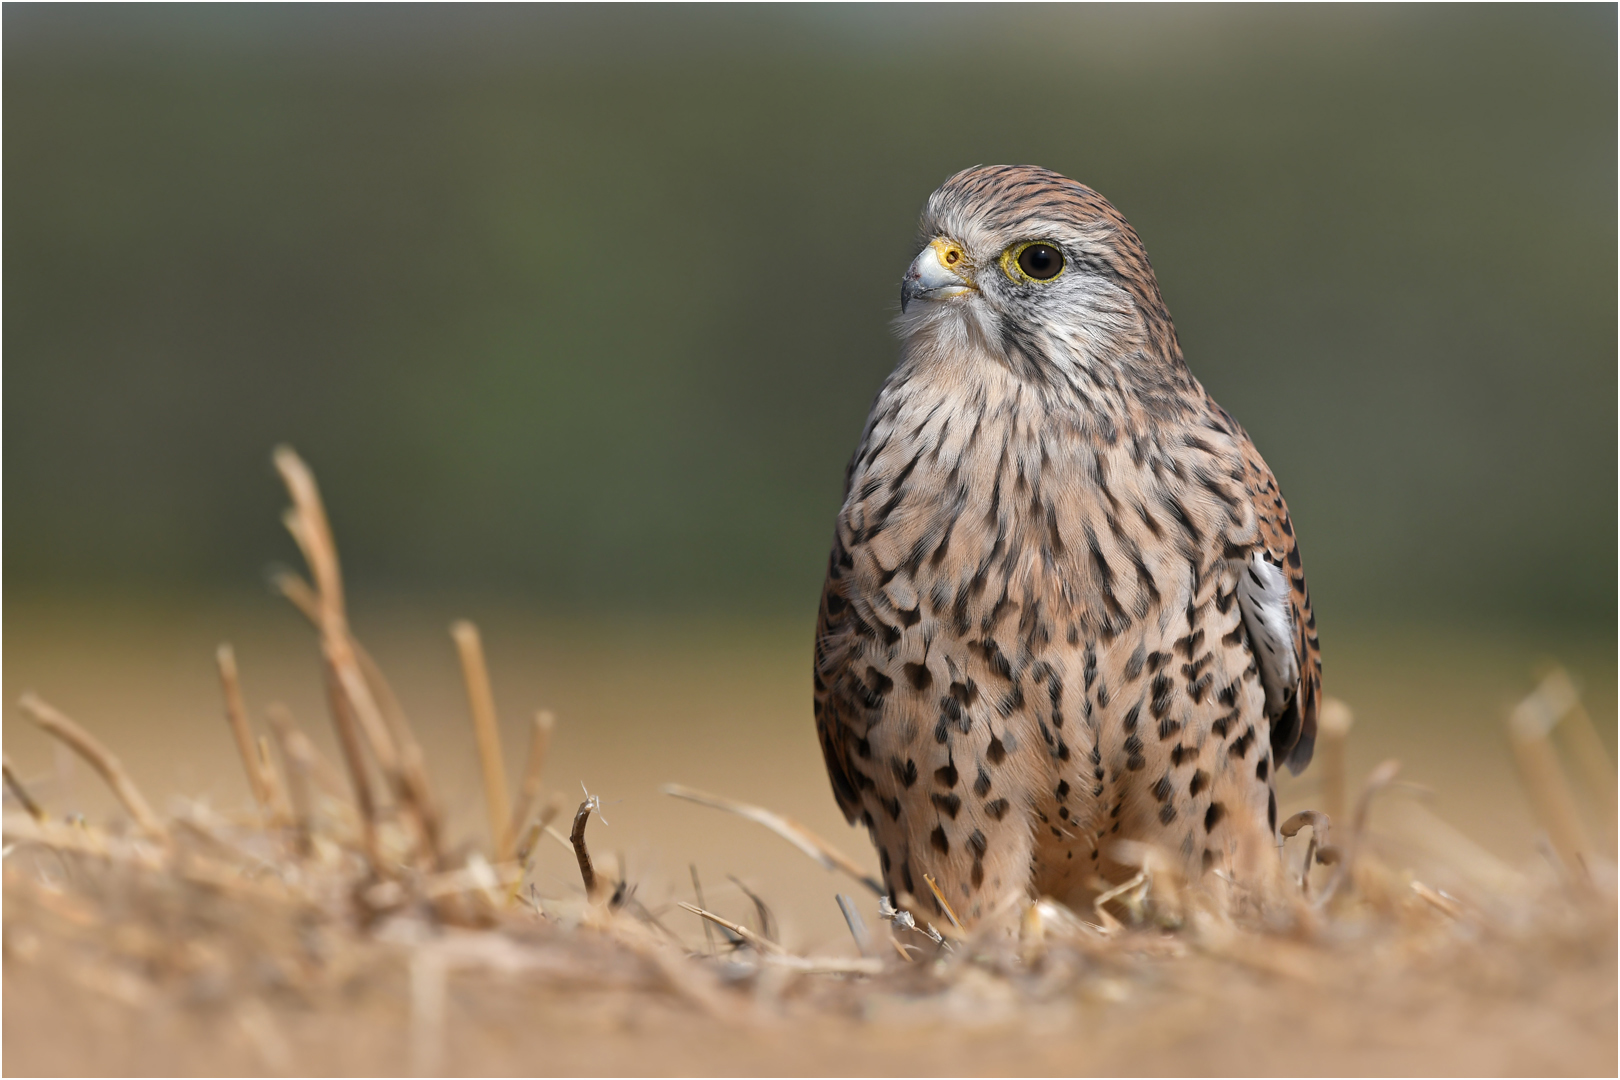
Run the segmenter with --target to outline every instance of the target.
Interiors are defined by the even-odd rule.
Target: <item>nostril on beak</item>
[[[911,301],[919,299],[932,300],[954,297],[973,290],[974,286],[964,273],[968,265],[959,248],[936,241],[923,249],[908,268],[901,282],[901,309],[905,313]],[[956,266],[947,266],[944,259],[953,255]]]

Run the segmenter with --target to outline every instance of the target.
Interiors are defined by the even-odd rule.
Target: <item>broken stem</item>
[[[167,841],[168,831],[157,817],[117,757],[89,732],[33,694],[27,692],[20,700],[21,707],[37,725],[70,747],[89,763],[103,778],[140,828],[155,839]]]
[[[963,929],[962,925],[932,874],[924,873],[924,879],[936,901],[939,905],[952,927],[958,930]]]
[[[267,815],[271,813],[270,796],[263,768],[258,760],[254,738],[248,720],[233,647],[227,643],[218,646],[215,654],[225,704],[226,718],[231,728],[248,781],[251,793],[261,812]]]
[[[534,717],[529,752],[522,781],[507,832],[508,846],[515,845],[539,802],[541,789],[541,779],[552,733],[555,726],[555,717],[547,710],[539,710]]]
[[[508,792],[499,732],[488,671],[477,626],[466,620],[459,620],[450,627],[458,651],[479,753],[493,851],[500,857],[509,852],[508,823],[512,812]]]
[[[697,906],[681,901],[676,901],[680,907],[731,932],[761,953],[774,956],[782,955],[786,952],[781,946],[744,926]]]
[[[2,760],[5,786],[36,821],[43,822],[47,817],[46,812],[32,797],[17,775],[8,756]]]
[[[828,870],[840,870],[865,886],[878,896],[884,895],[883,886],[851,859],[802,825],[777,813],[760,807],[675,784],[666,784],[660,790],[665,794],[737,815],[762,825],[787,841]]]
[[[327,673],[329,705],[349,775],[355,801],[360,814],[364,849],[373,872],[381,876],[383,864],[378,846],[376,809],[363,755],[359,733],[348,700],[343,691],[334,665],[328,660]]]
[[[589,796],[579,805],[573,824],[570,840],[577,859],[587,898],[593,902],[599,899],[600,887],[585,840],[586,827],[591,813],[600,807],[600,799],[596,796]]]

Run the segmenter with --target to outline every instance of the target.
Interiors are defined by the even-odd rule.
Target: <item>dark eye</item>
[[[1051,245],[1043,243],[1035,243],[1027,246],[1018,254],[1017,262],[1022,272],[1030,278],[1043,281],[1052,279],[1063,269],[1064,263],[1061,251]]]

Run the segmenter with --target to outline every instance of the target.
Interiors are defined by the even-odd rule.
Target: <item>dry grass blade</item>
[[[370,654],[351,633],[346,633],[346,643],[362,677],[393,738],[374,750],[386,772],[397,753],[397,775],[389,775],[401,799],[410,805],[422,830],[424,842],[436,867],[442,861],[442,828],[437,804],[428,778],[423,751],[391,686]],[[273,576],[272,583],[319,630],[323,629],[321,605],[315,590],[294,572],[286,571]]]
[[[760,824],[786,840],[826,869],[842,871],[871,890],[877,896],[885,895],[883,886],[863,870],[852,860],[805,827],[786,817],[760,807],[674,784],[666,784],[660,789],[664,794],[737,815]]]
[[[773,941],[779,941],[775,917],[764,900],[735,875],[728,875],[730,881],[753,903],[760,928],[760,934]]]
[[[1573,881],[1584,886],[1590,884],[1587,862],[1592,849],[1583,827],[1575,801],[1548,736],[1552,728],[1568,712],[1575,699],[1573,688],[1561,672],[1555,672],[1515,707],[1507,724],[1522,782],[1563,868]]]
[[[273,575],[271,579],[272,586],[294,605],[317,629],[321,627],[322,614],[319,598],[312,587],[299,575],[291,571],[282,571]]]
[[[555,727],[555,717],[549,710],[539,710],[534,717],[529,752],[517,800],[514,804],[512,816],[508,829],[508,836],[515,840],[522,835],[525,826],[539,804],[541,789],[541,780],[552,734]]]
[[[460,620],[451,625],[451,633],[457,648],[477,742],[493,849],[499,859],[509,858],[511,842],[508,825],[512,812],[508,791],[498,724],[487,666],[477,626],[466,620]]]
[[[872,957],[872,941],[870,933],[852,898],[844,894],[836,894],[836,901],[859,951],[863,957]]]
[[[782,955],[786,952],[781,946],[746,927],[705,909],[682,901],[676,901],[680,907],[723,928],[747,943],[760,953],[768,955]]]
[[[342,799],[349,797],[350,792],[340,772],[300,728],[285,705],[273,702],[266,710],[266,716],[281,748],[284,759],[290,763],[296,756],[307,768],[309,779],[333,797]]]
[[[292,811],[285,785],[276,766],[271,750],[271,744],[269,736],[259,735],[256,740],[258,761],[263,772],[268,792],[271,809],[271,820],[274,824],[283,825],[290,823],[292,819]]]
[[[411,809],[421,836],[429,863],[436,867],[442,866],[444,856],[442,848],[442,828],[437,805],[428,779],[423,751],[413,738],[401,747],[400,770],[401,798]]]
[[[933,876],[925,872],[924,879],[936,901],[952,927],[957,930],[962,930],[962,924]]]
[[[397,747],[382,718],[380,712],[359,668],[352,649],[352,641],[345,636],[333,640],[331,647],[326,650],[339,688],[358,727],[384,776],[403,802],[410,802],[410,793],[403,780]]]
[[[36,802],[18,777],[9,758],[5,757],[3,761],[4,780],[6,787],[34,820],[43,822],[47,816],[42,807]]]
[[[692,863],[689,868],[694,889],[694,894],[699,908],[706,908],[707,904],[703,892],[696,863]],[[712,926],[711,922],[706,920],[702,922],[708,954],[712,955],[716,952]]]
[[[354,799],[360,815],[365,854],[374,874],[382,875],[383,865],[378,846],[376,807],[366,769],[357,726],[331,660],[327,664],[327,677],[329,705],[349,774]]]
[[[1419,881],[1414,880],[1411,884],[1412,892],[1436,910],[1453,919],[1461,918],[1463,912],[1460,904],[1452,897]]]
[[[390,684],[368,652],[351,632],[347,636],[347,642],[363,682],[382,717],[397,749],[397,773],[389,777],[395,786],[397,796],[413,813],[431,864],[442,869],[442,827],[439,811],[426,768],[425,756],[401,705]]]
[[[1128,894],[1137,889],[1146,885],[1148,878],[1145,868],[1126,881],[1099,894],[1093,901],[1094,911],[1107,929],[1118,930],[1121,924],[1105,909],[1107,904]]]
[[[264,770],[259,762],[254,739],[248,719],[233,648],[228,644],[221,644],[216,651],[216,659],[225,705],[226,717],[232,731],[253,796],[261,811],[267,814],[272,812],[271,797]]]
[[[297,837],[300,854],[308,855],[312,849],[313,794],[314,750],[307,737],[298,729],[286,708],[277,702],[267,708],[266,713],[281,749],[283,759],[286,765],[291,818]]]
[[[99,773],[141,829],[154,838],[167,841],[168,830],[154,812],[119,760],[93,736],[73,721],[30,692],[20,699],[20,706],[38,726],[73,749]]]
[[[439,822],[419,753],[407,753],[405,763],[359,660],[359,650],[348,628],[337,551],[315,479],[305,463],[288,446],[277,448],[273,458],[294,504],[283,519],[304,556],[314,580],[313,592],[293,575],[280,575],[278,585],[302,609],[313,607],[331,677],[330,699],[346,758],[350,758],[350,740],[343,727],[353,725],[365,741],[397,799],[414,820],[426,860],[435,867],[442,863]],[[364,764],[355,738],[355,760],[350,762],[351,776],[364,777]],[[375,803],[368,814],[363,805],[362,814],[374,828]],[[369,783],[364,797],[370,800]],[[406,746],[415,747],[414,738]]]
[[[526,830],[516,848],[514,859],[520,871],[508,894],[508,901],[516,901],[524,881],[531,868],[532,856],[541,836],[550,830],[550,824],[563,810],[564,804],[560,796],[554,795],[542,808],[538,816]]]
[[[313,577],[316,606],[322,628],[329,631],[340,629],[345,620],[343,589],[337,553],[324,507],[313,475],[300,457],[290,447],[280,446],[273,453],[273,460],[294,504],[284,521],[301,549]]]
[[[369,653],[351,633],[348,637],[348,643],[364,679],[397,740],[403,746],[415,740],[397,697],[376,663]],[[273,576],[272,583],[311,623],[318,630],[323,629],[321,601],[313,588],[293,571],[283,571]]]
[[[1554,725],[1562,732],[1577,775],[1600,805],[1600,815],[1612,849],[1617,811],[1617,782],[1615,769],[1605,746],[1570,676],[1561,668],[1554,668],[1543,679],[1531,697],[1541,700],[1549,731]]]

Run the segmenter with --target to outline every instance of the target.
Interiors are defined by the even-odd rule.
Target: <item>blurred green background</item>
[[[813,611],[846,459],[896,348],[889,326],[922,201],[953,170],[984,161],[1038,162],[1094,185],[1125,211],[1148,245],[1193,370],[1256,437],[1290,497],[1326,638],[1335,620],[1464,619],[1613,629],[1616,591],[1616,8],[1576,7],[393,7],[7,6],[4,12],[4,570],[12,595],[245,588],[292,549],[274,525],[283,498],[267,464],[272,444],[293,443],[322,478],[351,579],[362,589],[489,591],[549,610]]]

